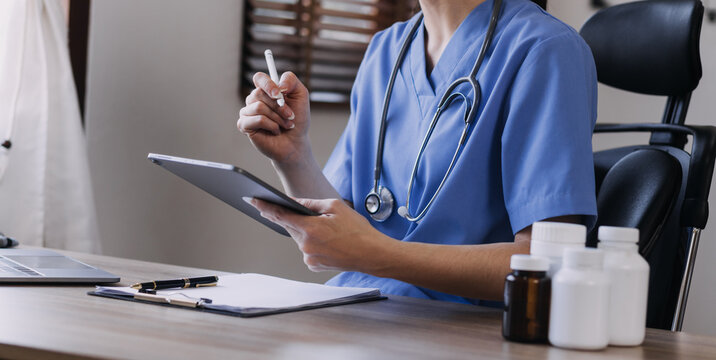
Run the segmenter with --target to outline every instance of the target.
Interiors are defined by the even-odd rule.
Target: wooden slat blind
[[[242,79],[242,90],[245,96],[254,88],[252,81],[253,74],[258,71],[267,71],[263,53],[268,47],[273,51],[279,73],[290,70],[297,74],[311,92],[311,101],[321,102],[347,103],[354,78],[369,41],[374,33],[387,27],[395,22],[407,19],[416,11],[417,0],[247,0],[245,15]]]

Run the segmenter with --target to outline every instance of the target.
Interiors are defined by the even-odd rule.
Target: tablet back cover
[[[251,197],[260,199],[283,206],[304,215],[319,215],[304,207],[276,189],[267,184],[251,174],[235,166],[231,165],[150,153],[147,159],[198,187],[279,233],[286,236],[290,236],[284,228],[262,217],[257,209],[244,201],[242,197]]]

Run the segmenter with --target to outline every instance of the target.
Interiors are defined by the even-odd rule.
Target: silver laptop
[[[42,249],[0,249],[0,283],[52,282],[63,283],[112,283],[121,280],[118,276],[75,260],[54,251]]]

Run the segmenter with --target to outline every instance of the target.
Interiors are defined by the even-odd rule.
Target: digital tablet
[[[149,153],[147,159],[189,182],[281,234],[289,236],[284,228],[262,217],[257,209],[244,201],[242,197],[250,197],[259,199],[283,206],[300,214],[314,216],[319,214],[305,207],[248,172],[234,165],[171,156],[159,154]]]

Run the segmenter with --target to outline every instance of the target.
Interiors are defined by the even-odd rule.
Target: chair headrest
[[[601,10],[591,17],[583,26],[580,33],[592,50],[596,65],[599,82],[625,90],[646,94],[672,96],[682,95],[695,89],[702,75],[699,47],[699,41],[704,8],[700,0],[650,0],[623,4]]]

